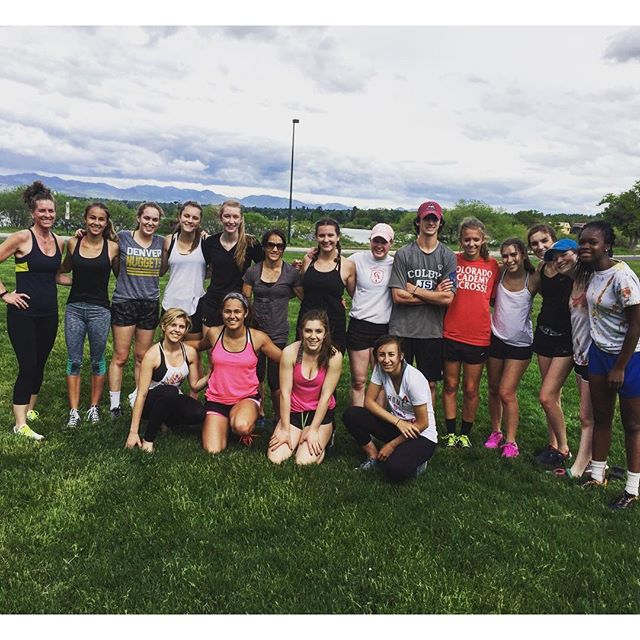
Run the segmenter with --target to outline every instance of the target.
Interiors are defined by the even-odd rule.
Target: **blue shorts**
[[[625,368],[623,385],[618,391],[618,395],[623,398],[633,398],[640,397],[640,352],[636,352],[631,357]],[[589,376],[596,375],[607,376],[615,364],[619,354],[612,354],[602,351],[592,342],[589,351],[589,359],[588,368]]]

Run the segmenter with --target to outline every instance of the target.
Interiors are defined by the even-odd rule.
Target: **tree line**
[[[633,248],[640,239],[640,179],[627,191],[617,194],[607,193],[598,204],[607,205],[600,215],[594,216],[561,213],[549,214],[533,209],[511,213],[478,200],[459,200],[454,206],[444,210],[445,224],[440,238],[447,244],[457,245],[457,230],[459,222],[466,216],[473,216],[483,221],[487,228],[491,246],[496,247],[503,238],[516,236],[525,239],[527,229],[534,224],[545,223],[555,228],[559,236],[566,235],[566,225],[603,217],[616,228],[621,243]],[[396,244],[402,244],[413,238],[415,211],[388,208],[332,210],[317,207],[313,208],[299,208],[292,211],[292,243],[313,243],[315,222],[323,217],[333,217],[343,227],[370,229],[376,222],[386,222],[393,226],[397,234]],[[22,187],[0,192],[0,227],[24,228],[30,224],[30,216],[22,200]],[[269,208],[247,207],[245,211],[246,228],[249,232],[259,237],[268,229],[274,226],[287,229],[288,208]],[[68,232],[82,226],[84,209],[92,200],[58,193],[58,228]],[[138,202],[114,200],[106,200],[116,229],[126,229],[135,227]],[[203,205],[203,227],[211,234],[221,230],[218,215],[219,205]],[[166,234],[170,232],[175,222],[180,202],[160,203],[166,214],[161,223],[159,233]],[[64,220],[65,202],[69,202],[70,216],[68,221]]]

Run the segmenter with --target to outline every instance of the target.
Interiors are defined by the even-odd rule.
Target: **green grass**
[[[0,613],[638,613],[640,508],[611,514],[605,503],[624,488],[621,481],[594,495],[539,471],[533,464],[533,452],[547,442],[544,415],[537,399],[539,375],[534,361],[521,385],[520,458],[507,462],[481,446],[488,429],[485,382],[471,450],[438,450],[425,475],[403,486],[388,484],[376,473],[360,475],[351,471],[360,459],[358,449],[338,421],[337,450],[320,467],[299,469],[291,462],[277,469],[266,460],[266,435],[250,451],[233,444],[220,456],[205,455],[196,436],[174,434],[160,437],[154,456],[122,449],[128,427],[128,415],[115,424],[105,421],[97,428],[85,426],[72,437],[62,431],[68,413],[64,380],[66,355],[61,321],[58,339],[48,363],[40,401],[47,441],[39,445],[13,436],[10,398],[17,365],[4,330],[0,362],[3,369],[0,444]],[[564,400],[571,445],[577,449],[579,429],[575,383],[570,379]],[[620,421],[616,419],[610,464],[624,464]],[[339,410],[345,406],[349,381],[347,361],[339,388]],[[0,266],[0,278],[12,287],[12,260]],[[124,393],[132,388],[132,371],[126,371]],[[61,316],[68,291],[59,289]],[[81,407],[88,405],[86,383]],[[291,304],[291,318],[297,314],[297,304]]]

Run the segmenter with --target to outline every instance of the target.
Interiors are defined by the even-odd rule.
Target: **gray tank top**
[[[159,286],[159,276],[162,260],[162,253],[164,240],[162,236],[154,235],[151,244],[147,249],[135,242],[132,231],[122,231],[117,234],[120,253],[120,269],[112,299],[112,303],[119,303],[131,300],[142,300],[157,301],[160,295]]]

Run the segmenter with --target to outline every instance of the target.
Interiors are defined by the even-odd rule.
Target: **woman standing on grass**
[[[189,314],[181,308],[171,308],[164,312],[160,322],[162,338],[158,344],[152,346],[145,355],[141,364],[138,389],[132,413],[130,431],[125,446],[130,449],[139,446],[148,453],[153,453],[155,440],[163,424],[172,427],[179,425],[201,425],[205,418],[204,408],[196,399],[182,394],[180,388],[184,380],[188,379],[190,387],[196,392],[205,387],[207,382],[207,376],[199,377],[197,365],[198,354],[192,346],[182,344],[191,327]],[[141,441],[139,434],[140,423],[143,418],[148,420],[144,436]]]
[[[163,262],[164,237],[155,234],[158,229],[163,212],[160,206],[153,202],[144,202],[137,208],[137,225],[134,231],[119,231],[118,238],[120,263],[118,276],[112,300],[112,312],[113,354],[109,369],[110,407],[112,419],[121,416],[120,400],[123,370],[128,360],[132,341],[134,342],[134,374],[136,386],[138,381],[140,365],[145,354],[151,346],[159,318],[159,278]],[[131,402],[135,397],[135,391],[130,396]]]
[[[487,449],[498,449],[505,438],[500,428],[504,424],[506,431],[506,441],[502,446],[502,458],[516,458],[519,453],[516,437],[519,420],[519,407],[517,395],[518,386],[530,362],[532,351],[533,334],[531,316],[534,295],[538,290],[539,277],[527,256],[526,248],[520,239],[512,238],[504,241],[500,248],[503,265],[502,276],[496,288],[494,310],[491,320],[491,342],[489,347],[487,364],[489,395],[489,411],[493,430],[484,444]]]
[[[303,317],[301,323],[302,339],[285,348],[280,363],[280,386],[281,392],[280,419],[269,442],[268,459],[278,465],[296,453],[296,463],[300,465],[319,464],[323,461],[326,449],[333,435],[334,410],[336,403],[334,395],[342,369],[342,354],[332,346],[326,313],[321,310],[312,310]]]
[[[56,218],[55,202],[51,191],[41,181],[36,181],[24,190],[23,198],[33,218],[32,228],[12,233],[0,246],[0,264],[12,255],[15,261],[16,289],[12,292],[0,281],[0,297],[7,306],[7,331],[18,362],[18,374],[13,391],[14,433],[37,440],[42,440],[44,436],[32,430],[26,421],[37,422],[40,416],[34,409],[43,379],[45,365],[55,341],[58,324],[57,282],[68,283],[68,278],[57,276],[62,258],[63,241],[52,233]]]
[[[198,346],[198,350],[211,349],[209,355],[211,369],[206,392],[206,418],[202,434],[203,448],[210,453],[218,453],[226,449],[229,429],[238,436],[243,444],[251,445],[260,403],[256,370],[259,354],[263,353],[274,362],[280,362],[281,352],[263,331],[248,328],[249,303],[241,293],[231,292],[224,297],[222,304],[223,325],[208,328]]]
[[[93,425],[101,420],[98,406],[102,397],[106,371],[105,352],[111,321],[111,315],[108,288],[111,271],[117,276],[119,264],[119,248],[108,208],[103,203],[95,202],[86,206],[84,214],[85,233],[81,238],[73,237],[69,239],[61,273],[73,272],[73,280],[65,311],[65,336],[68,356],[67,363],[67,387],[70,410],[67,427],[74,428],[80,424],[81,419],[79,411],[81,384],[81,371],[85,338],[88,335],[92,371],[90,405],[85,418]]]
[[[390,224],[378,223],[372,229],[370,235],[370,251],[353,253],[349,258],[355,265],[355,286],[346,339],[351,372],[350,405],[360,406],[364,404],[365,387],[369,366],[372,361],[373,345],[378,338],[388,334],[390,317],[393,303],[389,282],[394,259],[388,255],[394,239],[394,232]]]
[[[255,238],[245,232],[245,225],[241,204],[234,200],[228,200],[221,205],[219,215],[223,228],[222,232],[208,237],[202,242],[204,256],[211,269],[210,284],[202,300],[202,322],[206,327],[220,326],[223,322],[221,313],[222,301],[226,294],[233,291],[240,292],[244,283],[242,279],[252,262],[257,263],[264,258],[264,252]]]
[[[207,269],[203,247],[201,223],[202,217],[202,208],[196,201],[187,201],[182,204],[178,212],[178,219],[173,232],[164,239],[163,253],[164,265],[160,275],[163,275],[166,266],[169,271],[169,279],[165,288],[162,303],[163,313],[170,308],[178,308],[186,310],[190,318],[190,327],[186,340],[200,340],[202,336],[202,298],[205,292],[204,285]],[[199,357],[196,361],[199,376],[202,376],[202,365]],[[197,393],[191,391],[192,397],[197,397]]]
[[[297,329],[299,336],[301,320],[305,313],[313,309],[324,309],[328,317],[330,334],[334,345],[343,355],[346,349],[346,312],[343,297],[345,288],[350,296],[354,295],[356,267],[353,261],[341,259],[340,230],[338,222],[331,218],[322,218],[316,222],[315,229],[316,239],[318,243],[317,252],[304,258],[302,268],[304,293],[297,324]]]
[[[285,234],[279,228],[266,231],[262,239],[262,247],[265,253],[265,258],[248,269],[243,278],[244,283],[242,293],[249,300],[253,299],[253,312],[254,326],[269,335],[275,345],[282,350],[287,344],[289,331],[288,312],[289,299],[296,296],[302,300],[303,294],[302,282],[298,270],[283,261],[283,257],[286,246]],[[271,394],[272,408],[275,416],[280,416],[280,389],[278,364],[261,354],[259,358],[257,372],[258,379],[262,385],[266,374]]]
[[[204,283],[207,268],[203,245],[201,224],[202,208],[196,201],[187,201],[182,204],[179,210],[177,223],[172,233],[164,239],[163,251],[165,256],[165,262],[169,272],[169,278],[165,288],[162,303],[163,313],[172,308],[184,309],[189,315],[191,321],[186,340],[198,340],[202,338],[201,299],[205,292]]]
[[[591,336],[593,341],[589,350],[589,383],[594,416],[592,476],[585,486],[597,487],[606,485],[605,471],[611,440],[616,394],[619,398],[621,419],[625,435],[625,446],[628,468],[626,486],[621,496],[609,505],[613,509],[624,509],[637,501],[640,476],[640,281],[626,263],[612,259],[615,235],[611,226],[602,220],[586,224],[579,236],[579,262],[592,271],[586,294],[589,310]]]
[[[380,464],[389,478],[399,482],[415,477],[425,470],[428,461],[434,454],[437,442],[437,434],[430,390],[427,380],[420,371],[405,362],[400,339],[394,336],[383,336],[377,340],[374,349],[376,364],[365,396],[364,407],[351,406],[343,414],[343,422],[367,457],[357,470],[369,470]],[[384,389],[388,403],[388,410],[377,403],[379,392]],[[373,441],[373,437],[385,443],[379,450]]]
[[[489,256],[485,226],[479,219],[468,217],[461,221],[459,229],[459,240],[462,252],[456,254],[457,263],[456,280],[457,285],[456,296],[447,309],[444,321],[444,369],[443,404],[447,434],[444,446],[470,448],[471,444],[469,437],[478,408],[480,382],[491,339],[491,324],[490,305],[493,300],[500,270],[497,261]],[[457,393],[462,367],[464,385],[461,434],[456,436]]]
[[[564,274],[558,273],[553,262],[544,262],[544,254],[556,240],[556,234],[550,226],[543,224],[530,228],[528,232],[528,244],[538,259],[543,261],[539,269],[542,304],[538,317],[533,344],[533,351],[537,354],[538,364],[542,381],[539,397],[547,422],[549,442],[545,449],[535,458],[536,463],[550,467],[560,467],[571,457],[567,440],[566,426],[561,405],[561,396],[562,388],[573,366],[571,324],[569,301],[573,283],[570,277]]]
[[[578,452],[570,469],[566,469],[566,475],[570,478],[579,478],[586,472],[592,458],[593,413],[588,378],[588,353],[591,345],[590,326],[586,290],[592,272],[581,263],[578,265],[577,243],[570,239],[563,239],[554,243],[544,256],[545,262],[553,261],[558,273],[567,275],[573,279],[573,286],[569,301],[571,319],[574,367],[580,400],[579,414],[581,425],[581,434]],[[558,468],[554,473],[564,476],[565,468]]]

